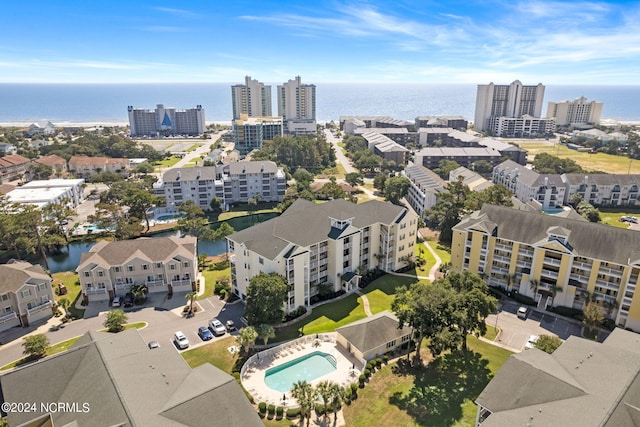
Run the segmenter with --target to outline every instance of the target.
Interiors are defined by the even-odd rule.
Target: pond
[[[68,245],[62,249],[61,253],[49,256],[48,260],[51,273],[55,273],[65,271],[74,271],[79,264],[82,253],[87,252],[97,242],[75,242]],[[280,213],[263,213],[234,218],[227,221],[236,231],[244,229],[256,224],[278,216]],[[226,239],[220,240],[198,240],[198,254],[205,254],[213,256],[222,254],[226,252]],[[175,230],[166,231],[149,236],[153,238],[172,236],[178,235]],[[213,229],[217,228],[221,222],[217,222],[210,225]],[[44,261],[39,261],[42,266],[44,267]]]

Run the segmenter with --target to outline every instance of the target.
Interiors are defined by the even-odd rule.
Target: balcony
[[[0,325],[17,318],[17,314],[14,312],[9,312],[11,313],[4,314],[1,316],[0,317]]]
[[[555,279],[559,278],[558,277],[558,273],[556,272],[544,269],[541,270],[541,275]]]
[[[620,289],[619,285],[601,280],[596,280],[596,286],[607,289],[617,291]]]
[[[179,286],[190,285],[191,283],[191,279],[186,279],[182,278],[184,279],[173,279],[171,282],[172,286]]]
[[[106,288],[99,288],[87,287],[86,291],[85,289],[85,294],[88,295],[94,295],[103,294],[107,292]]]
[[[149,287],[156,286],[163,286],[164,284],[164,280],[160,279],[157,279],[153,280],[147,280],[145,283],[145,285]]]
[[[557,266],[559,267],[562,261],[555,258],[545,256],[544,259],[544,263],[549,264],[547,265]]]
[[[47,302],[41,304],[37,306],[31,308],[27,308],[28,315],[31,315],[37,313],[46,309],[50,309],[52,307],[52,303],[51,301],[47,301]]]

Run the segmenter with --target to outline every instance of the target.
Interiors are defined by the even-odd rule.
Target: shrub
[[[315,406],[315,411],[318,416],[320,416],[324,415],[324,405],[319,403],[316,403]]]
[[[365,374],[361,374],[359,377],[359,386],[360,388],[364,388],[364,383],[365,385],[366,378]]]
[[[365,369],[364,372],[365,377],[368,378],[371,376],[371,370],[369,369]]]
[[[273,416],[275,413],[275,405],[271,404],[269,404],[267,408],[267,413],[268,411],[269,416]]]
[[[536,301],[534,299],[524,295],[518,293],[514,293],[516,294],[513,294],[513,298],[518,302],[526,305],[533,306],[537,305]]]
[[[296,418],[300,416],[301,410],[300,406],[295,408],[293,408],[287,409],[286,413],[286,417],[290,419]]]
[[[560,306],[558,307],[552,307],[548,308],[548,310],[560,315],[573,318],[579,320],[583,320],[583,314],[582,310],[577,309],[570,307],[564,307]]]
[[[286,314],[285,319],[285,321],[289,321],[297,318],[301,316],[307,312],[306,307],[302,306],[300,306],[290,313]]]
[[[276,406],[276,417],[280,419],[283,415],[284,409],[282,406],[278,406],[277,408]]]
[[[357,394],[358,385],[356,383],[352,383],[350,386],[351,394],[352,396]]]
[[[260,402],[258,406],[258,407],[260,414],[264,415],[266,412],[267,408],[267,404],[264,402]]]
[[[613,319],[605,318],[602,323],[602,327],[608,330],[613,331],[614,328],[615,330],[616,325],[614,320]]]
[[[375,362],[376,368],[380,368],[382,364],[382,359],[378,358],[374,360],[376,361]]]
[[[384,355],[383,358],[383,362],[385,365],[388,364],[389,357],[388,355]]]

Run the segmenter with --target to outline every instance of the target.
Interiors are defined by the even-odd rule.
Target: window
[[[175,270],[176,268],[175,264],[171,264],[170,266],[170,270]]]
[[[90,273],[89,271],[85,271],[84,273],[84,277],[90,277]]]
[[[103,277],[104,276],[104,272],[102,271],[98,271],[98,275],[99,277]]]
[[[9,313],[13,312],[13,310],[11,306],[6,306],[8,307],[4,307],[4,313]]]
[[[162,264],[161,262],[157,262],[156,264],[156,268],[162,268]]]
[[[47,295],[45,295],[41,297],[41,300],[43,304],[49,302],[49,296]]]
[[[40,284],[38,284],[38,291],[45,291],[46,287],[46,284],[42,283]]]
[[[142,267],[143,270],[148,270],[148,266],[147,264],[143,264]]]
[[[22,298],[26,298],[30,296],[31,295],[31,291],[28,289],[26,289],[21,292],[21,294]]]
[[[127,267],[127,271],[132,272],[134,271],[134,266],[130,265],[128,266]]]
[[[189,262],[184,262],[183,265],[184,268],[189,267]]]
[[[121,271],[121,267],[117,266],[115,268],[114,266],[114,271],[117,273]]]
[[[260,264],[264,264],[264,259],[261,257],[259,257],[259,262]]]
[[[9,295],[5,293],[6,294],[2,294],[1,296],[1,300],[3,301],[7,301],[9,299]]]
[[[389,349],[395,347],[396,343],[396,342],[397,341],[393,340],[391,341],[386,344],[386,348]]]

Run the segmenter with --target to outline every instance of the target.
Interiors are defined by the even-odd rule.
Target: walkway
[[[363,306],[366,316],[369,317],[373,315],[371,311],[370,312],[370,307],[368,299],[365,294],[364,294],[359,290],[357,290],[356,293],[357,294],[362,298]]]

